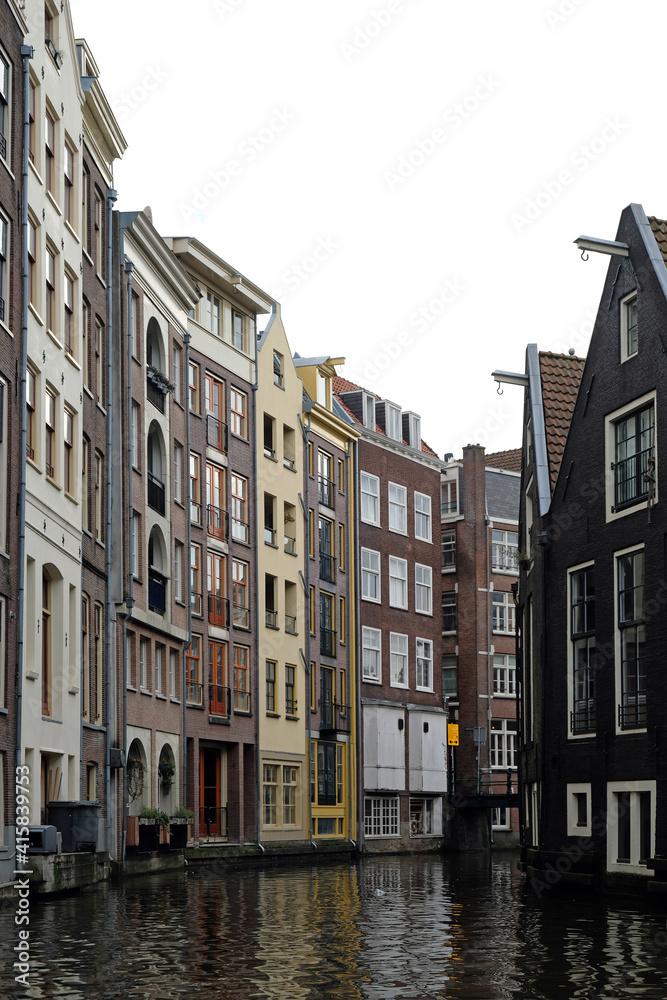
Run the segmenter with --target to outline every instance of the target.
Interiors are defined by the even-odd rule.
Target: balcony
[[[199,836],[211,838],[227,837],[227,807],[205,806],[200,806],[199,813]]]
[[[208,593],[208,623],[224,629],[229,629],[230,615],[230,603],[228,599],[221,596]]]
[[[333,508],[333,482],[326,477],[320,474],[318,477],[318,488],[319,502],[326,507]]]
[[[151,471],[147,472],[148,486],[148,492],[147,501],[149,506],[160,514],[164,516],[165,512],[165,487],[163,482],[157,477]]]
[[[328,553],[320,551],[319,562],[320,560],[320,579],[325,582],[334,583],[335,577],[335,561],[334,556]]]
[[[272,528],[265,526],[264,531],[264,543],[277,548],[276,539],[276,530]]]
[[[216,417],[212,414],[207,414],[206,421],[206,437],[207,445],[223,453],[226,453],[228,444],[228,431],[227,424]]]
[[[349,705],[344,705],[334,701],[330,702],[320,703],[320,734],[327,732],[351,733],[351,710]]]
[[[249,609],[245,606],[233,604],[232,619],[234,626],[246,629],[250,629],[250,616]]]
[[[233,706],[235,711],[244,712],[250,714],[251,708],[251,696],[250,692],[243,689],[235,689],[233,692]]]
[[[229,535],[229,519],[227,511],[210,504],[207,507],[207,533],[211,536],[223,540],[227,540]]]
[[[201,705],[203,704],[203,685],[198,682],[188,681],[186,685],[186,701],[188,704]]]
[[[231,716],[231,688],[220,685],[211,684],[209,689],[210,693],[209,700],[209,711],[211,715],[226,717]]]
[[[284,536],[284,551],[289,554],[296,555],[296,540],[290,536]]]
[[[335,630],[324,628],[320,626],[320,654],[330,657],[336,657],[336,634]]]
[[[147,400],[151,403],[158,409],[160,413],[165,413],[165,393],[155,382],[153,374],[150,371],[147,376]]]
[[[619,720],[619,726],[621,729],[644,728],[647,724],[647,717],[646,694],[641,693],[632,695],[626,694],[622,696],[622,703],[618,706]]]
[[[265,610],[265,623],[267,627],[274,628],[278,628],[277,623],[277,612],[272,610]]]
[[[149,609],[164,615],[166,609],[166,581],[165,577],[153,570],[149,570],[149,586],[148,599]]]
[[[596,729],[596,711],[594,702],[591,700],[587,702],[577,703],[574,711],[570,713],[571,727],[571,732],[575,734],[594,733]]]
[[[296,622],[297,620],[295,616],[285,615],[285,632],[294,635],[298,634],[296,626]]]
[[[191,591],[191,611],[193,615],[202,616],[202,594],[199,592]]]
[[[249,539],[249,527],[247,523],[232,517],[232,525],[231,534],[233,540],[239,541],[247,543]]]

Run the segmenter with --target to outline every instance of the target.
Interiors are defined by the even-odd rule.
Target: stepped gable
[[[522,448],[502,451],[485,455],[485,466],[500,469],[506,471],[520,473],[522,465]]]
[[[355,423],[361,426],[361,422],[349,409],[340,397],[340,393],[360,391],[372,392],[338,375],[333,378],[333,389],[339,403],[353,419]],[[437,454],[422,438],[421,443],[421,451],[426,454],[430,455],[437,458]],[[376,423],[375,432],[382,436],[386,436],[379,426]],[[379,401],[383,398],[373,392],[376,401]],[[403,441],[404,445],[408,445],[408,441]]]
[[[585,359],[574,356],[540,351],[539,355],[546,439],[551,489],[554,490],[557,479],[585,364]]]

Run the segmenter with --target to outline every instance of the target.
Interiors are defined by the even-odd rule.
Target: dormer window
[[[419,415],[411,412],[402,414],[403,437],[407,442],[410,447],[416,450],[421,450],[421,423]]]
[[[324,407],[328,407],[329,391],[329,379],[318,370],[317,373],[317,402]]]
[[[401,426],[401,412],[399,408],[387,402],[386,407],[386,435],[393,440],[402,441]]]
[[[367,429],[375,430],[376,425],[375,414],[375,397],[370,393],[364,393],[362,398],[363,400],[363,424]]]
[[[638,353],[638,326],[637,293],[633,292],[621,300],[621,361],[622,363]]]

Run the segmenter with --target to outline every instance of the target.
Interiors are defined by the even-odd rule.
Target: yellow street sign
[[[450,723],[447,728],[448,728],[448,745],[455,746],[459,746],[459,728],[458,724]]]

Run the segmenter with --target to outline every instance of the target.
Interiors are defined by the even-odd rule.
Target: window
[[[245,394],[232,387],[230,391],[230,406],[231,428],[232,433],[247,440],[246,414],[247,408],[247,398]]]
[[[283,364],[284,362],[283,355],[274,350],[272,358],[273,370],[273,378],[274,384],[284,389],[284,369]]]
[[[379,504],[380,482],[379,478],[365,472],[361,472],[360,476],[361,482],[361,518],[363,522],[380,526],[380,508]]]
[[[591,783],[569,783],[566,788],[567,800],[567,832],[568,836],[578,837],[591,835]]]
[[[206,510],[207,514],[206,521],[208,534],[219,539],[226,539],[227,533],[226,513],[223,509],[224,499],[224,469],[218,466],[206,463]]]
[[[81,227],[83,248],[85,252],[89,254],[90,250],[90,226],[89,211],[90,189],[90,174],[88,169],[84,163],[82,173],[82,222]]]
[[[140,514],[133,510],[132,517],[132,523],[131,527],[132,533],[132,574],[135,579],[140,579],[140,565],[139,561],[140,545]]]
[[[35,161],[36,139],[36,85],[31,77],[29,81],[29,158],[33,165]]]
[[[343,460],[339,459],[338,462],[338,489],[339,493],[345,493],[345,471],[344,464]]]
[[[231,712],[230,693],[227,681],[227,644],[216,641],[209,641],[208,645],[209,657],[209,708],[212,715],[228,717]]]
[[[321,516],[318,518],[319,540],[320,579],[327,582],[333,583],[335,574],[334,535],[334,523],[327,518]]]
[[[244,646],[234,645],[233,650],[233,669],[234,675],[233,679],[234,685],[233,700],[234,710],[244,712],[250,712],[250,693],[248,673],[249,653],[249,649]]]
[[[75,354],[75,330],[74,307],[74,279],[65,271],[64,280],[64,309],[65,313],[64,342],[65,351],[73,357]]]
[[[490,768],[516,768],[516,743],[517,723],[515,719],[491,719],[491,726],[489,752]]]
[[[392,687],[408,688],[408,636],[404,634],[392,633],[390,635],[390,682]]]
[[[379,603],[381,599],[380,580],[380,552],[362,548],[361,552],[362,582],[362,598],[366,600],[373,601]]]
[[[47,245],[46,250],[45,300],[45,318],[47,330],[55,335],[56,320],[55,275],[56,268],[54,251]]]
[[[177,682],[177,659],[178,655],[176,651],[172,649],[169,653],[169,698],[176,700]]]
[[[97,402],[104,407],[104,328],[100,319],[96,316],[95,320],[94,341],[95,365],[95,397]]]
[[[493,618],[493,631],[511,634],[515,634],[515,605],[512,593],[502,592],[494,592],[492,596]]]
[[[183,542],[175,541],[174,546],[174,600],[180,603],[184,603],[185,598],[183,584],[183,573],[184,547]]]
[[[155,650],[154,677],[155,678],[154,689],[156,694],[162,694],[164,689],[163,676],[163,653],[164,649],[163,645],[156,643]]]
[[[577,734],[594,732],[596,727],[595,684],[595,659],[596,649],[595,626],[595,596],[593,567],[591,566],[570,573],[570,632],[572,664],[572,681],[571,732]]]
[[[457,611],[456,592],[450,591],[442,594],[442,631],[450,633],[457,631]]]
[[[232,472],[231,477],[231,498],[232,530],[232,538],[238,541],[245,542],[249,542],[249,527],[247,521],[247,481],[243,478]]]
[[[492,828],[495,830],[510,830],[510,810],[506,807],[501,807],[492,810]]]
[[[368,627],[362,627],[362,666],[363,680],[368,681],[375,681],[379,682],[381,679],[381,630]]]
[[[339,597],[339,642],[342,644],[346,644],[346,606],[345,597]]]
[[[456,569],[456,531],[443,531],[441,537],[442,563],[442,572]]]
[[[55,147],[55,122],[51,112],[47,110],[45,116],[45,172],[46,190],[54,196],[55,169],[54,171]]]
[[[200,474],[200,456],[190,451],[189,464],[190,496],[190,519],[192,523],[198,524],[202,523],[201,515]]]
[[[430,542],[431,540],[431,497],[427,495],[415,492],[414,496],[415,502],[415,538]]]
[[[389,493],[389,530],[399,532],[404,534],[407,533],[407,488],[390,482],[388,487]]]
[[[311,635],[316,635],[316,616],[315,611],[316,607],[315,600],[315,587],[311,585],[309,589],[309,630]]]
[[[441,516],[446,516],[452,514],[458,513],[457,490],[457,481],[449,481],[441,484]]]
[[[655,468],[654,435],[655,409],[653,400],[649,404],[618,420],[614,424],[614,505],[612,513],[643,500],[647,500],[655,491]]]
[[[345,525],[340,522],[338,527],[339,533],[339,567],[341,571],[345,571]]]
[[[96,451],[95,456],[95,525],[94,536],[98,541],[103,541],[102,520],[102,488],[103,466],[103,458],[100,452]]]
[[[493,667],[493,691],[494,695],[516,697],[516,656],[513,654],[494,654]]]
[[[386,435],[390,438],[397,441],[402,441],[401,420],[401,410],[387,402],[385,403],[386,423]]]
[[[458,689],[457,678],[457,657],[454,655],[443,655],[442,660],[443,688],[443,697],[448,698],[456,698]]]
[[[645,875],[649,873],[647,862],[655,855],[656,799],[656,781],[628,781],[607,783],[607,867],[608,871],[629,872]]]
[[[64,145],[64,219],[72,227],[74,220],[73,216],[74,208],[74,160],[75,152],[67,139]]]
[[[297,780],[298,768],[284,765],[282,769],[283,773],[283,826],[296,825],[296,802]]]
[[[410,836],[425,836],[433,834],[434,830],[433,823],[433,799],[414,799],[410,798]]]
[[[149,667],[148,663],[149,659],[149,641],[145,639],[140,639],[139,674],[139,680],[140,688],[144,690],[148,690],[148,671]]]
[[[507,531],[492,529],[492,569],[496,572],[518,573],[518,533],[514,531]]]
[[[276,675],[277,665],[275,661],[267,660],[265,666],[265,684],[266,706],[266,712],[276,713]]]
[[[139,299],[136,293],[132,292],[131,295],[130,318],[130,330],[131,354],[133,358],[138,359],[139,343]],[[176,389],[174,394],[176,397]]]
[[[56,433],[56,406],[55,397],[52,391],[47,388],[45,392],[45,423],[46,427],[45,448],[45,469],[47,477],[51,479],[55,479],[55,455]]]
[[[28,225],[28,254],[29,276],[29,300],[32,305],[36,307],[37,286],[37,267],[36,263],[37,257],[37,249],[36,224],[29,218]]]
[[[232,563],[232,589],[233,611],[233,622],[236,627],[250,628],[250,623],[248,599],[248,564],[233,558]]]
[[[186,651],[186,698],[187,702],[201,705],[203,702],[203,685],[201,679],[201,636],[193,635],[191,644]]]
[[[277,823],[277,803],[278,781],[278,765],[272,764],[263,764],[263,771],[262,794],[262,817],[264,826],[275,826]]]
[[[140,406],[134,401],[132,401],[132,467],[139,470],[141,465],[140,456]]]
[[[199,413],[199,366],[190,360],[188,368],[188,388],[189,410],[195,413]]]
[[[418,638],[416,640],[416,686],[418,690],[433,691],[433,643],[429,640]]]
[[[229,628],[228,603],[226,599],[226,575],[225,556],[209,550],[206,557],[207,563],[208,618],[210,624],[223,628]]]
[[[89,598],[83,593],[82,598],[81,620],[83,655],[83,681],[82,704],[82,716],[84,720],[89,721],[90,717],[90,668],[89,645]]]
[[[173,398],[176,403],[181,404],[182,361],[182,348],[176,344],[172,344],[172,380],[174,385]]]
[[[82,437],[82,460],[81,483],[82,528],[89,533],[90,528],[89,507],[88,484],[89,450],[89,441],[85,435]]]
[[[646,681],[644,589],[644,551],[637,551],[617,557],[618,617],[620,656],[620,690],[619,723],[621,729],[643,727],[647,723]]]
[[[224,421],[224,384],[206,372],[205,379],[205,407],[207,416],[206,435],[207,444],[221,452],[226,449],[226,425]]]
[[[220,337],[221,333],[221,309],[220,298],[207,291],[206,300],[206,304],[205,327],[216,336]]]
[[[64,467],[63,484],[65,492],[73,497],[74,489],[74,480],[73,476],[74,468],[74,452],[73,448],[74,444],[74,415],[69,409],[65,408],[64,415]]]
[[[638,299],[635,291],[621,300],[620,306],[621,312],[620,322],[621,330],[621,363],[638,353]]]
[[[287,716],[296,716],[297,712],[296,687],[296,669],[294,665],[285,664],[285,712]]]
[[[319,494],[319,502],[325,506],[331,508],[334,504],[333,495],[332,468],[332,456],[327,453],[322,451],[318,451],[318,472]]]
[[[1,51],[0,53],[0,157],[7,160],[7,140],[11,136],[10,113],[11,104],[10,101],[10,64]]]
[[[320,654],[330,657],[336,657],[336,638],[334,612],[334,596],[320,590]]]
[[[415,564],[415,610],[420,613],[432,615],[432,568],[421,564]]]
[[[191,605],[192,613],[199,616],[202,615],[202,583],[201,560],[201,545],[192,542],[190,549],[190,575]]]
[[[82,301],[82,329],[81,360],[82,378],[84,387],[88,388],[90,379],[89,368],[89,357],[90,307],[85,298]]]
[[[9,286],[7,266],[8,254],[8,221],[4,216],[0,215],[0,321],[9,323],[9,311],[8,306]]]
[[[35,373],[28,368],[26,379],[27,430],[26,454],[28,458],[35,459],[36,436],[35,431]]]
[[[101,194],[96,187],[94,197],[94,220],[95,242],[95,264],[96,274],[103,275],[103,202]]]
[[[364,798],[364,830],[367,837],[399,836],[399,797],[380,797],[370,796]]]
[[[179,443],[175,441],[174,446],[173,490],[175,502],[182,504],[182,491],[183,469],[183,446]]]
[[[233,332],[233,346],[240,351],[244,351],[244,317],[239,313],[234,311],[232,314]]]
[[[52,614],[52,594],[51,581],[46,572],[42,571],[42,578],[42,715],[50,717],[52,713],[52,679],[53,665]]]
[[[389,570],[390,592],[389,602],[392,607],[407,609],[408,605],[407,596],[407,561],[393,556],[389,556]]]

